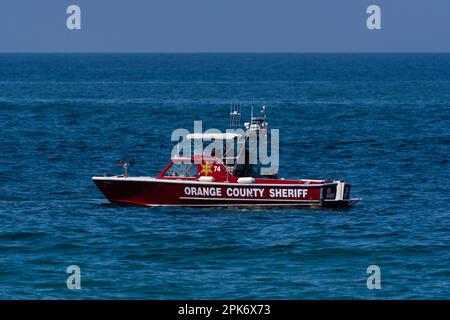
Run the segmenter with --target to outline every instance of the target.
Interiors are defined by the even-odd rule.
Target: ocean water
[[[450,169],[450,55],[268,54],[182,54],[90,55],[13,54],[0,56],[0,299],[395,299],[450,299]],[[115,159],[137,159],[131,175],[155,175],[167,164],[173,144],[169,137],[174,128],[193,129],[193,120],[203,120],[204,127],[225,129],[228,123],[229,103],[243,102],[245,119],[250,115],[249,103],[268,105],[268,120],[271,127],[281,129],[281,176],[297,178],[328,178],[343,179],[353,184],[352,195],[365,199],[348,210],[273,209],[267,210],[148,208],[109,204],[91,181],[93,175],[121,173]],[[81,269],[81,290],[69,290],[66,286],[68,265],[78,265]],[[368,265],[378,265],[381,269],[381,290],[369,290],[366,285]]]

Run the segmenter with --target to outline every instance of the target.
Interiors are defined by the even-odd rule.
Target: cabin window
[[[171,177],[196,177],[198,173],[198,166],[197,164],[185,163],[178,163],[180,164],[173,163],[171,167],[165,172],[164,176]]]

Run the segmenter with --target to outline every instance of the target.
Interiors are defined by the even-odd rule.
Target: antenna
[[[231,128],[232,124],[232,115],[233,109],[232,111],[233,107],[233,103],[231,103],[230,106],[230,121],[229,125]]]
[[[242,105],[240,101],[239,106],[239,115],[238,122],[238,126],[240,126],[241,116],[241,107]]]
[[[263,105],[261,109],[261,115],[265,121],[266,115],[266,106]]]
[[[230,110],[230,126],[234,128],[232,129],[236,129],[237,126],[240,125],[241,109],[241,105],[232,103]]]

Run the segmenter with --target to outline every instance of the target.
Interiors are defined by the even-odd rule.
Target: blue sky
[[[277,0],[71,0],[0,0],[0,52],[450,52],[450,0]],[[71,4],[80,5],[82,12],[82,30],[69,31],[66,27],[66,8]],[[366,26],[366,9],[371,4],[380,5],[382,12],[382,30],[369,31]]]

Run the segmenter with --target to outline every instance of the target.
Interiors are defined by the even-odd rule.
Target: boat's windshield
[[[198,173],[198,166],[197,164],[185,163],[173,163],[171,167],[164,173],[164,176],[171,177],[196,177]]]

